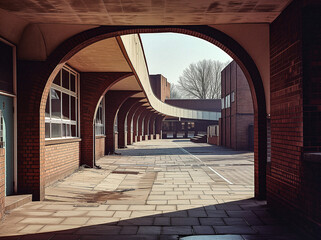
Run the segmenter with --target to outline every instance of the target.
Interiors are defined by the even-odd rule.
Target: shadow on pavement
[[[27,234],[15,233],[15,236],[2,236],[0,239],[17,239],[21,240],[32,239],[55,240],[59,239],[66,240],[72,240],[77,239],[86,240],[101,239],[112,240],[116,239],[133,240],[152,240],[156,239],[163,240],[167,239],[170,240],[179,239],[184,236],[201,235],[230,235],[231,238],[224,238],[224,240],[235,239],[254,240],[290,240],[309,239],[302,235],[295,230],[285,224],[286,220],[282,220],[275,217],[268,209],[264,201],[258,201],[254,199],[246,199],[239,201],[181,210],[123,220],[74,228],[69,226],[59,225],[56,229],[68,228],[67,229],[56,231],[48,231],[43,233]],[[103,216],[99,219],[103,222],[109,220]],[[179,206],[183,208],[184,204]]]

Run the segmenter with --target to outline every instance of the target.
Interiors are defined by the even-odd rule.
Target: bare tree
[[[175,83],[170,83],[170,98],[173,99],[179,99],[181,98],[181,94],[179,92],[177,85],[173,84]]]
[[[194,63],[190,64],[188,68],[185,69],[179,79],[179,88],[185,96],[192,98],[203,99],[215,99],[220,98],[221,94],[221,72],[228,63],[223,63],[219,61],[209,60],[204,60]]]

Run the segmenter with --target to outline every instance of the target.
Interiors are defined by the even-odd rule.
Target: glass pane
[[[50,138],[50,123],[45,123],[45,138]]]
[[[64,93],[62,93],[62,115],[63,119],[70,119],[70,114],[69,110],[70,108],[69,99],[69,95]]]
[[[101,119],[102,113],[101,115],[102,109],[99,107],[96,114],[96,123],[101,124],[102,123],[102,119],[101,121],[102,117]]]
[[[76,92],[75,85],[76,79],[75,75],[74,75],[70,73],[70,90],[74,92]]]
[[[54,84],[61,85],[60,82],[61,71],[59,71],[59,72],[56,76],[53,82]]]
[[[66,136],[71,136],[71,134],[70,125],[68,125],[70,124],[66,125]]]
[[[76,98],[71,96],[71,120],[76,120]]]
[[[62,72],[62,87],[65,87],[63,88],[69,89],[69,72],[63,69]]]
[[[51,134],[52,138],[62,137],[61,136],[61,124],[52,123],[51,126]]]
[[[61,92],[54,89],[51,89],[51,109],[52,117],[61,118]]]
[[[77,136],[76,129],[76,125],[71,125],[71,133],[72,135],[70,136],[75,137]]]
[[[62,136],[65,137],[66,135],[66,124],[62,124]]]
[[[49,93],[46,104],[45,115],[45,117],[50,117],[50,107],[49,103],[50,103],[49,99],[50,97],[50,93]]]

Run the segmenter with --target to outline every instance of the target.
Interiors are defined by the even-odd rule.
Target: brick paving
[[[266,202],[253,199],[253,153],[238,152],[206,144],[198,144],[185,140],[154,140],[137,143],[127,149],[117,150],[122,155],[112,155],[103,157],[97,162],[103,169],[89,169],[83,168],[65,179],[46,188],[46,201],[29,203],[8,213],[0,226],[0,239],[123,239],[178,239],[185,236],[196,235],[225,235],[231,239],[257,240],[289,240],[308,239],[295,232],[271,214],[266,206]]]

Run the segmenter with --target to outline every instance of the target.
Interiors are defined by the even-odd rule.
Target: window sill
[[[106,138],[106,135],[98,135],[94,137],[97,139]]]
[[[321,164],[321,152],[317,152],[315,153],[304,153],[304,161],[313,163],[317,163]]]
[[[64,143],[80,142],[81,140],[81,138],[66,138],[64,139],[51,139],[45,140],[45,144],[46,146],[49,145],[66,144]]]

